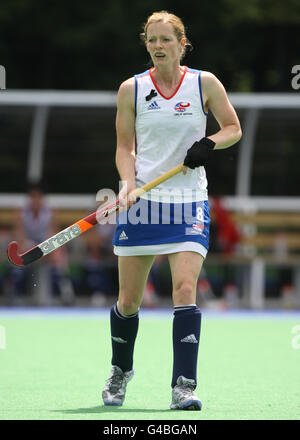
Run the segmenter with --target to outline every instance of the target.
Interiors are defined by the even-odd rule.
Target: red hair
[[[143,42],[146,42],[147,38],[147,31],[150,24],[159,22],[172,24],[172,26],[178,42],[181,42],[184,38],[186,41],[186,43],[182,53],[182,59],[185,54],[187,47],[192,48],[191,44],[187,38],[186,35],[185,27],[181,19],[177,16],[173,14],[163,10],[161,11],[152,13],[148,18],[146,22],[143,27],[143,31],[140,35]]]

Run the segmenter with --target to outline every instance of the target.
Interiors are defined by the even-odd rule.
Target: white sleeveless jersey
[[[136,140],[136,180],[137,188],[175,167],[183,162],[187,151],[195,142],[205,137],[207,114],[204,109],[201,86],[201,71],[192,69],[184,66],[184,72],[176,91],[169,97],[163,96],[156,84],[151,73],[152,69],[135,76],[135,104],[136,118],[135,122]],[[169,201],[169,192],[185,194],[184,201],[188,202],[192,201],[188,195],[192,193],[192,200],[207,200],[207,181],[204,167],[199,167],[193,170],[188,168],[186,174],[181,173],[171,178],[143,196],[151,200],[160,201]]]

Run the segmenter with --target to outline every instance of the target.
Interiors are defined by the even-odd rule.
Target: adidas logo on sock
[[[120,337],[113,337],[112,335],[112,339],[116,342],[124,344],[128,342]]]
[[[119,241],[120,240],[128,239],[128,237],[125,232],[124,230],[123,230],[120,235],[119,237]]]
[[[194,334],[192,334],[185,337],[186,338],[181,339],[181,342],[194,343],[198,343],[198,342]]]
[[[160,108],[156,101],[153,102],[153,103],[148,106],[147,110],[153,110],[160,109]]]

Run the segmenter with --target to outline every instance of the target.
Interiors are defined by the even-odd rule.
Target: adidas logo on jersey
[[[194,343],[198,343],[198,342],[194,334],[190,334],[192,335],[189,335],[186,337],[182,339],[181,338],[181,342]]]
[[[147,110],[155,110],[160,109],[160,107],[155,100],[153,103],[148,106]]]
[[[125,232],[124,230],[123,230],[120,235],[119,238],[119,240],[123,240],[128,239],[128,237]]]

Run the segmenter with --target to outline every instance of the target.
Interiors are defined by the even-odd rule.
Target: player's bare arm
[[[214,149],[223,149],[231,146],[240,140],[242,133],[239,120],[233,107],[228,98],[227,94],[223,85],[216,76],[209,72],[202,72],[201,78],[202,82],[203,96],[206,111],[208,108],[212,113],[220,126],[220,130],[213,135],[207,137],[216,143]]]
[[[134,99],[135,87],[134,78],[130,78],[121,84],[118,94],[117,103],[116,129],[117,139],[116,164],[121,180],[127,182],[127,188],[122,189],[119,195],[120,202],[122,202],[123,197],[125,197],[127,193],[135,189],[135,122]]]

